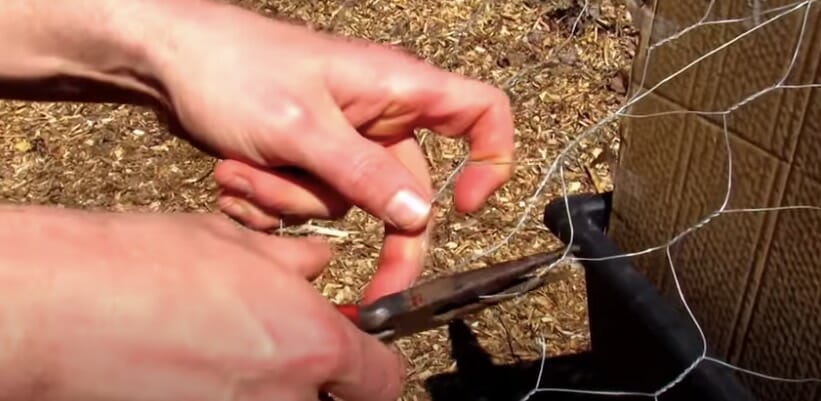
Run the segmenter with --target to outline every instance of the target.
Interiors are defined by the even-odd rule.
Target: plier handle
[[[362,330],[385,342],[390,342],[397,339],[444,325],[453,320],[478,311],[539,287],[545,283],[548,275],[544,274],[534,274],[538,269],[556,263],[566,252],[560,251],[539,253],[478,269],[471,270],[437,278],[409,288],[403,291],[387,295],[367,305],[344,304],[336,306],[339,311]]]

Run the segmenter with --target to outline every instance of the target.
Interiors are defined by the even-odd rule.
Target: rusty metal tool
[[[448,324],[452,320],[474,313],[540,287],[548,281],[550,274],[536,274],[537,270],[557,262],[565,253],[563,249],[558,251],[539,253],[477,269],[470,270],[433,279],[397,293],[387,295],[367,305],[357,305],[353,304],[337,305],[337,309],[362,330],[385,342],[390,342],[400,338]]]

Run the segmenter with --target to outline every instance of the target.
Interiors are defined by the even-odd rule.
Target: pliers
[[[539,268],[548,266],[561,259],[566,251],[560,251],[537,253],[517,259],[441,277],[425,282],[400,292],[387,295],[367,305],[345,304],[335,306],[339,311],[362,330],[385,342],[390,342],[400,338],[448,324],[452,320],[474,313],[493,305],[540,287],[547,281],[549,274],[535,274]]]

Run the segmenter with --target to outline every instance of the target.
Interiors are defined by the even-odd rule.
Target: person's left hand
[[[325,241],[279,237],[241,228],[220,214],[178,213],[95,212],[39,206],[21,207],[0,204],[0,295],[0,400],[239,401],[264,400],[289,401],[315,400],[323,390],[349,401],[395,401],[401,393],[405,368],[402,357],[376,338],[358,329],[324,298],[311,283],[324,269],[333,252]]]
[[[426,162],[412,131],[421,126],[450,137],[467,136],[472,161],[488,161],[467,166],[455,182],[455,205],[458,211],[473,212],[510,176],[513,147],[513,126],[509,101],[500,89],[441,70],[389,47],[317,33],[305,28],[272,20],[235,7],[208,2],[173,1],[163,8],[165,13],[179,12],[167,27],[167,36],[153,48],[158,79],[168,93],[170,106],[192,139],[225,159],[215,170],[216,179],[224,191],[218,202],[225,212],[254,228],[264,229],[280,225],[280,219],[333,218],[343,215],[353,204],[387,222],[385,239],[376,274],[365,294],[365,301],[406,287],[419,276],[425,255],[433,190]]]

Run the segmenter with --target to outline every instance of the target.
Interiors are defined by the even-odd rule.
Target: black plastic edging
[[[650,282],[631,265],[629,258],[621,257],[607,260],[581,261],[585,274],[592,353],[599,370],[606,372],[605,382],[599,384],[600,389],[636,392],[654,392],[677,377],[701,355],[702,341],[690,318],[672,307]],[[553,234],[566,244],[570,242],[571,225],[573,229],[573,244],[580,247],[575,256],[584,259],[600,259],[624,254],[605,233],[610,211],[612,193],[601,195],[577,195],[557,198],[545,207],[544,223]],[[678,384],[661,396],[658,400],[755,401],[748,389],[739,383],[731,370],[710,362],[701,362]]]

